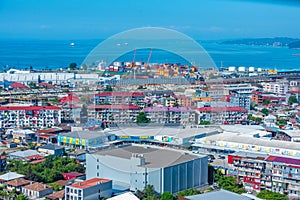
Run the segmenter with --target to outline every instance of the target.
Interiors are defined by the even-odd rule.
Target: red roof
[[[27,86],[21,83],[17,82],[14,83],[9,86],[12,88],[29,88]]]
[[[60,108],[56,106],[0,106],[0,111],[15,110],[24,110],[28,111],[39,110],[60,110]]]
[[[139,97],[137,96],[142,97],[146,96],[142,93],[138,92],[102,92],[98,94],[95,94],[95,96],[126,96]]]
[[[275,162],[279,162],[287,164],[298,165],[300,165],[300,159],[289,158],[285,157],[273,156],[269,156],[269,157],[265,159],[268,161]]]
[[[221,112],[225,111],[238,112],[248,112],[245,108],[239,107],[204,107],[196,109],[202,112]]]
[[[48,83],[43,82],[38,84],[40,85],[38,86],[43,87],[52,87],[54,86]]]
[[[82,189],[94,186],[98,184],[105,183],[110,181],[112,180],[107,179],[97,178],[93,178],[82,182],[78,182],[71,185],[69,186]]]
[[[60,102],[58,103],[69,103],[67,102],[79,103],[80,102],[78,96],[68,95],[70,96],[66,96],[61,98],[60,97],[58,101]]]
[[[117,105],[96,105],[88,106],[88,109],[120,109],[127,110],[125,109],[130,110],[138,110],[139,108],[139,106],[131,105],[124,104],[126,105],[119,104],[115,104]]]

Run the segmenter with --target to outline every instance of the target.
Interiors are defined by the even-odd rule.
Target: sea
[[[44,69],[56,69],[67,68],[71,63],[75,62],[80,67],[86,57],[102,40],[15,40],[0,40],[0,70],[7,70],[11,68],[20,69],[29,69],[31,65],[33,69],[41,70]],[[256,46],[242,45],[224,44],[214,41],[198,41],[200,45],[204,48],[211,57],[218,68],[222,67],[226,68],[230,66],[241,66],[267,69],[288,70],[300,70],[300,49],[289,49],[288,47]],[[187,61],[184,60],[179,56],[172,53],[161,50],[152,50],[150,58],[149,60],[150,52],[149,48],[142,50],[136,51],[135,56],[133,51],[119,57],[117,61],[132,61],[132,60],[144,62],[148,61],[151,63],[176,63],[187,64]],[[74,45],[69,45],[74,42]]]

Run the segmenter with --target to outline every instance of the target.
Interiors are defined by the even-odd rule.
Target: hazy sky
[[[133,28],[152,26],[171,28],[187,34],[196,39],[218,39],[233,38],[286,36],[300,38],[300,5],[297,3],[289,3],[278,1],[274,4],[266,2],[262,3],[255,1],[212,0],[0,0],[0,39],[16,38],[41,39],[94,39],[105,38],[113,34]]]

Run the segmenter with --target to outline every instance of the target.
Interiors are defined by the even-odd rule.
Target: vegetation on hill
[[[267,190],[263,190],[259,193],[258,193],[257,197],[262,199],[271,200],[288,200],[289,198],[288,199],[287,195],[282,194],[274,192],[272,192]]]

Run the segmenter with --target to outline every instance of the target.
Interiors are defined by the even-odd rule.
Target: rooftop
[[[35,150],[27,150],[23,151],[17,151],[9,154],[10,157],[13,157],[26,158],[26,157],[38,155],[38,152]]]
[[[156,106],[158,107],[148,107],[143,109],[144,112],[193,112],[194,110],[188,107],[165,107],[167,106],[160,107]]]
[[[128,104],[118,104],[114,105],[96,105],[88,106],[88,109],[123,109],[138,110],[139,108],[139,106],[132,105]]]
[[[39,149],[44,149],[53,150],[64,149],[64,147],[59,146],[51,144],[49,144],[39,147]]]
[[[22,188],[28,189],[26,190],[38,191],[36,192],[47,190],[52,188],[52,187],[42,183],[36,182],[35,183],[28,185],[27,185]]]
[[[196,109],[201,112],[221,112],[225,111],[238,112],[248,112],[247,109],[240,107],[204,107]]]
[[[180,126],[169,127],[167,126],[158,126],[160,127],[154,126],[140,126],[136,125],[138,126],[121,127],[121,125],[119,129],[111,129],[111,132],[108,132],[119,136],[172,136],[178,138],[184,138],[191,137],[208,133],[216,132],[220,129],[214,128],[191,128],[187,126],[187,127],[183,128]]]
[[[214,200],[218,199],[231,200],[252,200],[251,198],[237,194],[236,193],[221,189],[221,190],[209,192],[202,194],[201,194],[190,196],[185,197],[186,199],[191,200]]]
[[[65,195],[65,190],[60,190],[62,191],[55,192],[46,196],[47,199],[53,200],[64,199]]]
[[[270,156],[265,160],[273,162],[278,162],[287,164],[296,165],[300,165],[300,160],[298,159],[289,158],[285,157],[274,156]]]
[[[98,94],[95,94],[95,96],[105,96],[103,97],[110,96],[118,97],[122,96],[120,97],[126,96],[130,96],[135,97],[140,96],[138,97],[142,97],[146,96],[142,93],[138,92],[102,92]]]
[[[19,174],[15,172],[8,172],[8,173],[1,175],[0,176],[0,180],[2,180],[9,181],[17,178],[21,178],[25,176],[20,174]]]
[[[4,184],[11,186],[16,187],[25,185],[30,184],[30,181],[23,178],[16,178],[18,179],[14,179],[7,182]]]
[[[77,172],[70,172],[68,173],[63,173],[63,175],[72,176],[78,177],[86,175],[85,174]]]
[[[0,106],[0,111],[17,110],[33,111],[34,110],[60,110],[60,108],[56,106]]]
[[[125,159],[131,159],[133,154],[142,154],[145,159],[146,163],[145,163],[144,167],[151,168],[162,168],[186,162],[197,159],[204,156],[197,155],[184,151],[175,150],[163,148],[145,146],[131,145],[133,146],[128,146],[120,148],[113,149],[101,151],[99,152],[95,152],[94,155],[98,155],[107,156],[117,157]]]
[[[63,137],[65,137],[63,136],[74,138],[88,139],[92,139],[104,136],[111,135],[102,131],[73,131],[71,132],[58,134]]]
[[[83,189],[94,186],[100,184],[109,182],[112,180],[107,179],[97,178],[93,178],[85,181],[75,183],[69,186],[75,188]]]
[[[122,194],[106,199],[109,200],[139,200],[139,198],[135,196],[132,192],[127,192]]]

